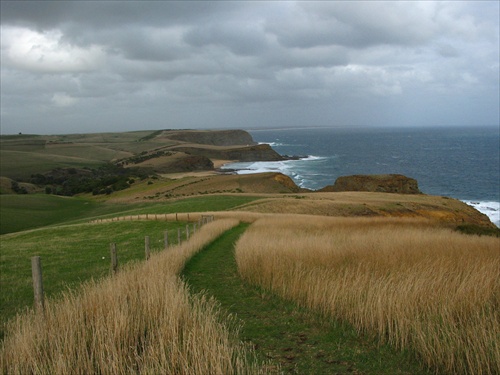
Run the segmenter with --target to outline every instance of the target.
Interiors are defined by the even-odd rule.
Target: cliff
[[[256,145],[251,135],[247,132],[243,130],[209,130],[203,131],[187,130],[178,132],[170,131],[164,134],[168,139],[189,143],[217,146],[251,145]]]
[[[210,148],[190,146],[179,146],[174,148],[176,151],[180,151],[192,155],[202,155],[212,159],[232,160],[236,160],[244,162],[251,161],[280,161],[284,158],[275,151],[267,143],[243,147],[219,148]]]
[[[407,194],[421,194],[416,180],[399,174],[390,174],[386,175],[361,175],[341,176],[335,181],[334,186],[330,185],[318,191],[323,192],[333,192],[354,191],[377,192]]]

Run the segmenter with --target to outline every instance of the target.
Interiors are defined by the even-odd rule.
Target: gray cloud
[[[109,1],[95,2],[69,1],[1,1],[1,113],[2,133],[23,132],[60,132],[188,127],[233,127],[331,125],[452,125],[498,124],[499,102],[499,3],[490,1],[452,2],[324,2],[210,2]]]

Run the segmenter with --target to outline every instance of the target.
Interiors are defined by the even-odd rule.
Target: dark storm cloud
[[[101,28],[120,28],[130,24],[154,26],[189,23],[221,16],[229,16],[233,11],[242,8],[235,4],[218,2],[202,1],[96,1],[89,2],[77,0],[55,1],[39,0],[35,1],[2,1],[1,23],[28,25],[41,29],[48,29],[71,23],[80,24],[83,30],[90,27]]]
[[[71,131],[72,126],[91,130],[120,127],[125,129],[175,127],[232,127],[253,126],[362,124],[367,125],[428,125],[474,123],[495,123],[498,119],[498,2],[418,2],[338,1],[269,2],[176,1],[1,1],[2,48],[1,95],[2,132],[30,131],[34,132]]]

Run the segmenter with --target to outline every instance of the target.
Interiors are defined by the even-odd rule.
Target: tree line
[[[110,163],[94,169],[88,168],[79,169],[75,168],[57,168],[45,174],[33,174],[28,182],[41,187],[45,187],[45,193],[66,196],[71,196],[82,193],[92,193],[93,195],[106,194],[110,194],[115,191],[119,191],[128,188],[134,183],[136,179],[143,180],[149,177],[149,171],[142,168],[125,168]]]

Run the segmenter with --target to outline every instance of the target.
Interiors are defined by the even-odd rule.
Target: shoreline
[[[449,197],[458,200],[472,207],[483,214],[487,216],[494,225],[500,228],[500,201],[496,201],[484,199],[462,199],[453,197]],[[273,168],[266,169],[265,167],[256,169],[246,168],[224,168],[224,166],[234,164],[240,164],[240,162],[229,161],[223,164],[216,170],[220,174],[254,174],[272,172],[282,173],[292,178],[299,187],[312,190],[310,192],[315,192],[319,189],[315,189],[305,186],[299,185],[296,180],[294,174],[290,175],[284,172],[284,170],[277,170]],[[307,160],[314,156],[310,155],[300,159],[288,159],[280,161],[281,162],[303,160]],[[243,162],[250,165],[259,163],[259,166],[264,163],[280,163],[278,162]],[[240,171],[244,171],[244,173],[239,173]]]

